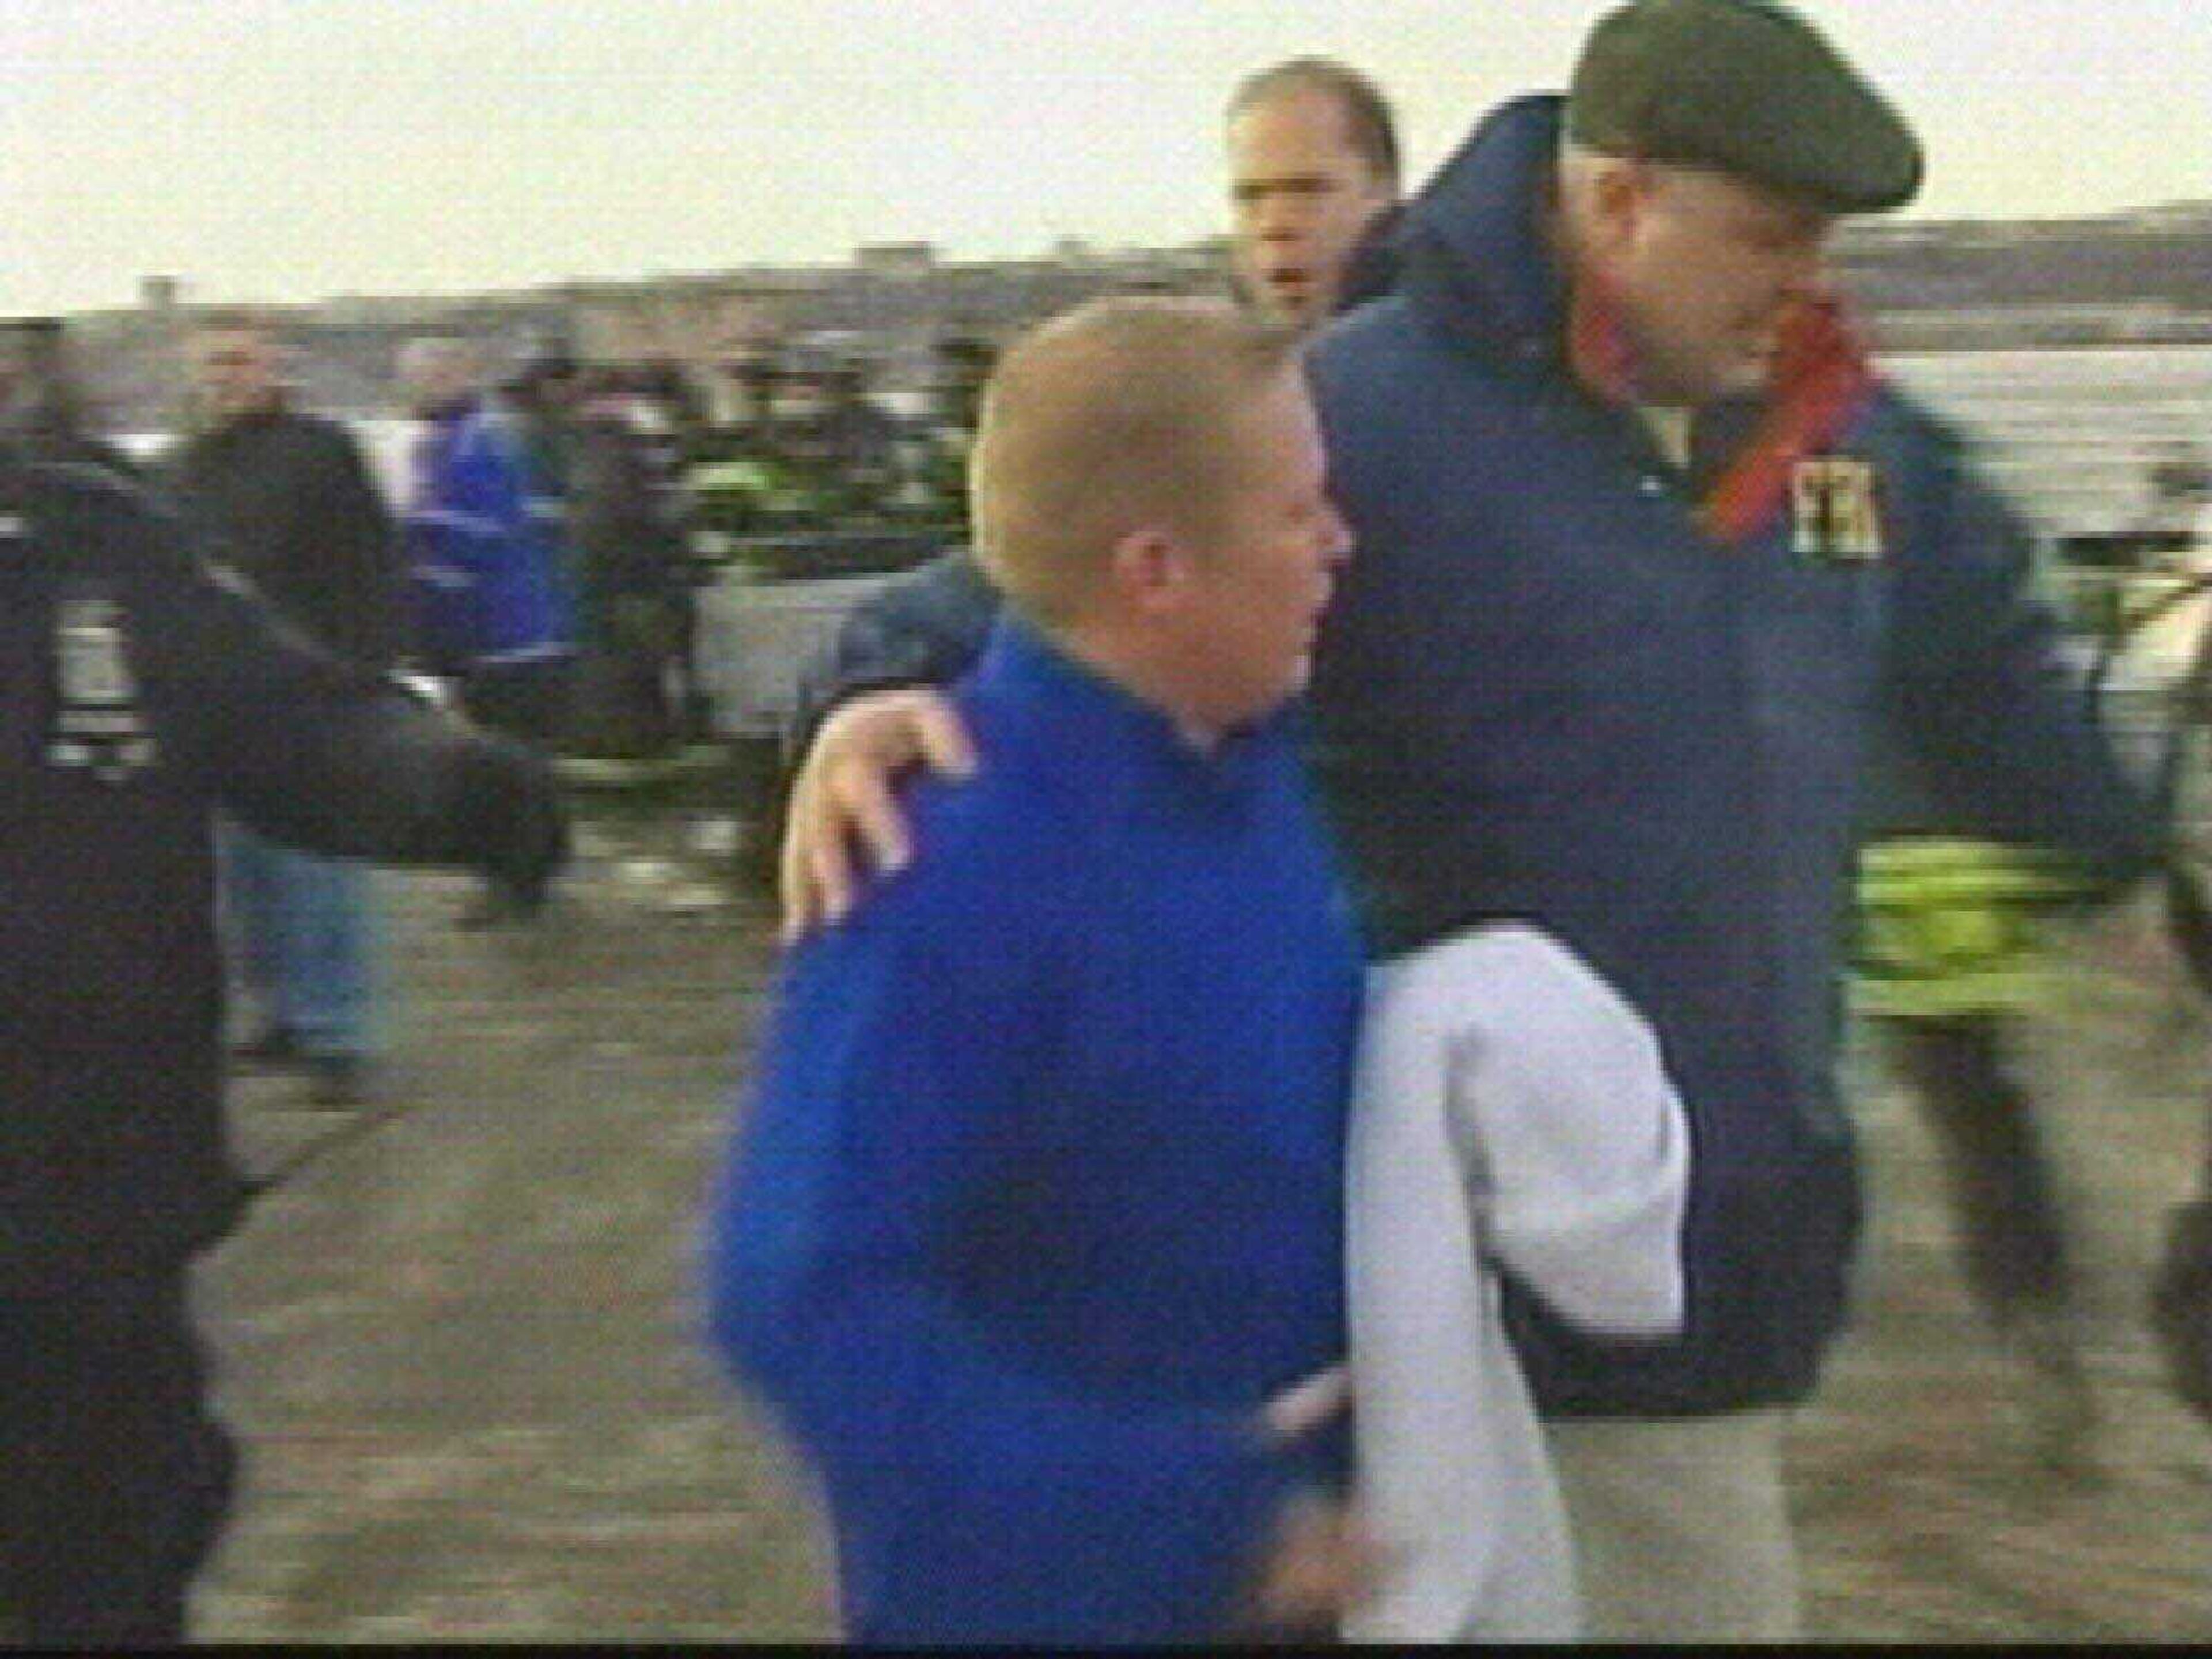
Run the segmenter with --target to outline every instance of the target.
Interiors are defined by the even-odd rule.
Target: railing
[[[927,562],[951,544],[949,531],[866,529],[738,540],[714,562],[721,567],[699,595],[698,654],[701,681],[713,704],[714,727],[723,737],[770,738],[783,732],[796,706],[801,673],[829,642],[850,611],[896,574]]]

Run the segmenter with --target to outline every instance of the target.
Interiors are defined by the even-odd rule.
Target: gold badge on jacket
[[[1814,457],[1796,462],[1792,471],[1795,552],[1838,563],[1871,563],[1883,557],[1884,545],[1874,466],[1869,461],[1847,457]]]

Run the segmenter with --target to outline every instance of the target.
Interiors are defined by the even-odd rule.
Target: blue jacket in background
[[[716,1218],[711,1271],[714,1337],[738,1375],[766,1401],[821,1477],[834,1525],[848,1632],[866,1643],[1161,1643],[1224,1634],[1279,1503],[1297,1481],[1341,1472],[1261,1447],[1253,1419],[1270,1395],[1342,1357],[1342,1139],[1359,987],[1357,945],[1283,719],[1200,757],[1152,711],[1008,622],[957,696],[984,759],[973,784],[922,783],[912,800],[921,856],[844,924],[793,951]]]
[[[1514,1331],[1540,1404],[1553,1413],[1697,1413],[1802,1399],[1842,1316],[1859,1207],[1850,1131],[1837,1097],[1840,939],[1870,742],[1887,723],[1963,819],[1996,836],[2073,849],[2111,880],[2141,871],[2153,854],[2149,830],[2060,662],[2052,620],[2027,598],[2028,538],[1966,468],[1954,438],[1884,388],[1826,453],[1872,465],[1885,546],[1862,562],[1801,548],[1788,512],[1745,543],[1716,543],[1694,516],[1702,472],[1756,410],[1710,410],[1689,477],[1663,463],[1632,415],[1589,398],[1564,362],[1565,296],[1540,221],[1560,126],[1557,99],[1510,103],[1486,123],[1409,210],[1399,293],[1334,325],[1311,355],[1335,491],[1358,542],[1316,661],[1317,763],[1358,874],[1373,947],[1395,954],[1491,917],[1524,916],[1552,930],[1632,998],[1654,1024],[1690,1113],[1695,1155],[1685,1240],[1689,1317],[1680,1341],[1632,1346],[1592,1342],[1516,1297]]]
[[[522,459],[498,418],[481,404],[470,403],[426,421],[413,459],[412,486],[404,520],[405,563],[415,602],[418,646],[434,672],[459,673],[567,654],[573,646],[573,625],[558,569],[559,550],[529,510],[529,480]]]

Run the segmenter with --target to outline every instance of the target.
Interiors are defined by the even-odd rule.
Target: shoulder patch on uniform
[[[123,784],[155,763],[160,748],[146,712],[132,663],[126,613],[121,604],[106,592],[87,591],[61,598],[56,605],[54,634],[55,710],[46,758],[55,767],[83,770],[106,784]]]

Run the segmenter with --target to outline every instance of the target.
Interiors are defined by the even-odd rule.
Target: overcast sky
[[[459,291],[555,280],[842,258],[859,242],[927,239],[950,258],[1031,254],[1068,235],[1107,246],[1189,240],[1220,223],[1219,103],[1240,74],[1294,52],[1334,53],[1375,74],[1397,101],[1417,179],[1499,97],[1563,83],[1586,27],[1606,6],[1593,0],[0,0],[0,314],[127,303],[143,275],[175,274],[203,300],[304,299],[344,292]],[[1931,182],[1914,213],[2007,217],[2089,212],[2212,194],[2212,0],[1810,0],[1805,6],[1917,121],[1931,154]]]

